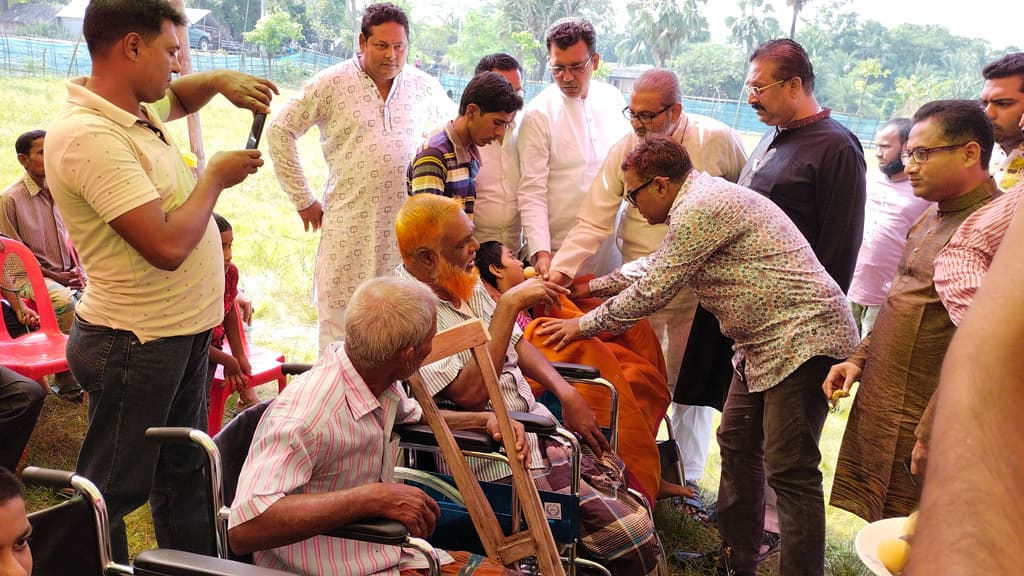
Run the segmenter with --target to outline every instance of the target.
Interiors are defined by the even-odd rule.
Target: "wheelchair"
[[[231,503],[234,499],[240,473],[248,453],[254,433],[263,414],[273,400],[268,400],[246,409],[234,418],[212,439],[202,431],[189,428],[149,428],[146,433],[147,438],[160,443],[185,443],[194,445],[205,453],[210,499],[210,520],[215,528],[217,556],[251,564],[252,555],[237,555],[231,549],[228,537],[228,521]],[[440,562],[437,554],[431,545],[422,539],[411,537],[405,526],[398,522],[381,518],[375,518],[349,524],[328,532],[328,536],[406,548],[423,557],[430,576],[440,576]],[[284,369],[287,374],[298,374],[308,369],[308,365],[285,364]]]
[[[71,488],[76,494],[66,502],[29,514],[29,521],[33,528],[32,547],[35,576],[110,576],[123,575],[150,576],[284,576],[288,573],[182,551],[158,549],[145,551],[139,554],[132,565],[125,565],[114,562],[112,558],[107,511],[103,497],[96,486],[86,478],[73,473],[32,467],[27,467],[21,475],[25,483],[45,486],[59,490]]]

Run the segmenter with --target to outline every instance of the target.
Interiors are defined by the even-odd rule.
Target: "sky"
[[[1024,3],[1019,0],[974,0],[969,3],[940,0],[852,0],[846,7],[858,13],[862,22],[869,19],[877,20],[889,29],[901,23],[932,24],[944,26],[956,35],[988,39],[991,48],[998,50],[1014,45],[1024,48]],[[735,0],[708,0],[704,12],[709,22],[713,39],[724,41],[728,34],[723,18],[738,13]],[[784,32],[788,34],[792,13],[785,0],[766,0],[766,4],[771,4]],[[824,4],[826,0],[809,0],[798,20],[796,38],[799,42],[800,20],[806,16],[812,18],[818,6]]]

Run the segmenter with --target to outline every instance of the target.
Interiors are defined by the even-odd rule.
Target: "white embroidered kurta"
[[[314,298],[317,305],[321,348],[343,336],[344,307],[358,285],[369,278],[388,275],[400,261],[394,230],[395,215],[406,199],[406,170],[420,142],[444,122],[454,117],[456,110],[437,80],[408,65],[395,80],[386,99],[382,97],[373,80],[361,69],[356,57],[320,72],[272,119],[268,129],[270,154],[279,183],[299,211],[310,206],[316,199],[305,177],[297,151],[296,140],[315,125],[320,129],[320,142],[329,172],[322,198],[324,211],[314,279]]]
[[[519,148],[521,173],[518,194],[521,218],[530,255],[543,251],[556,252],[575,223],[578,209],[593,179],[612,145],[632,130],[621,112],[626,102],[617,88],[592,79],[586,99],[565,97],[556,84],[550,85],[530,103],[525,112],[519,135]],[[591,261],[600,272],[603,258],[599,256]]]

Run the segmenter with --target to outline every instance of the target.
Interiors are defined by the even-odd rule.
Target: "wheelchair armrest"
[[[289,573],[228,560],[183,551],[163,549],[142,551],[134,561],[134,575],[139,576],[285,576]]]
[[[452,434],[459,448],[464,451],[485,452],[495,452],[501,447],[492,437],[485,433],[463,430],[451,430]],[[404,443],[425,446],[437,446],[437,440],[429,425],[425,424],[407,424],[396,426],[394,430]]]
[[[312,368],[312,364],[306,363],[285,363],[281,365],[282,373],[286,375],[296,375],[304,373]]]
[[[524,428],[527,433],[533,433],[548,436],[554,435],[558,427],[558,423],[552,419],[542,416],[535,415],[531,413],[524,412],[510,411],[509,414],[510,418],[523,424]]]
[[[348,524],[327,532],[323,535],[386,545],[400,546],[407,542],[409,533],[406,527],[399,522],[382,518],[371,518]]]
[[[571,363],[556,362],[552,362],[552,366],[554,366],[557,372],[564,378],[589,380],[599,378],[601,375],[599,370],[591,366]]]

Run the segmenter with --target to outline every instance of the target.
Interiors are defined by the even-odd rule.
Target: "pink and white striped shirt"
[[[935,288],[953,323],[958,326],[974,297],[976,291],[981,284],[1015,214],[1024,190],[1024,181],[1021,181],[1011,190],[970,216],[964,221],[946,246],[936,255],[934,271]]]
[[[234,527],[257,517],[285,495],[301,493],[326,493],[378,482],[391,482],[396,459],[397,439],[391,436],[394,424],[419,421],[422,413],[418,404],[408,398],[397,383],[376,398],[350,362],[342,342],[335,342],[328,347],[311,370],[294,380],[270,406],[258,425],[249,454],[242,469],[236,496],[231,511],[229,525]],[[400,548],[318,536],[297,543],[255,553],[255,564],[301,574],[362,575],[399,575]]]

